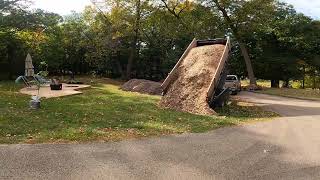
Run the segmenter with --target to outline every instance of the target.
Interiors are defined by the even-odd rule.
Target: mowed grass
[[[306,89],[300,89],[295,87],[298,87],[300,82],[296,81],[292,81],[291,83],[294,88],[276,88],[271,88],[271,82],[268,80],[257,80],[257,84],[263,88],[263,90],[259,91],[255,91],[258,93],[273,95],[285,97],[295,98],[299,99],[314,100],[320,100],[320,90]],[[249,85],[249,80],[241,80],[242,86],[245,86]],[[283,82],[281,80],[280,85],[280,87],[281,87]]]
[[[267,80],[259,80],[261,79],[257,80],[257,85],[265,88],[270,88],[271,86],[271,81]],[[249,86],[250,85],[250,81],[247,79],[245,80],[241,80],[241,85],[245,87],[245,86]]]
[[[256,91],[259,93],[267,94],[293,98],[315,100],[320,100],[320,91],[318,90],[308,89],[304,89],[286,88],[266,88],[261,91]]]
[[[151,136],[156,136],[179,133],[193,133],[204,132],[221,127],[240,124],[244,122],[269,119],[275,117],[276,114],[264,111],[257,107],[244,105],[234,102],[226,108],[217,110],[222,117],[216,117],[202,116],[162,109],[157,106],[161,97],[121,91],[117,85],[105,84],[96,84],[90,89],[84,90],[82,95],[71,96],[61,98],[43,99],[41,103],[42,108],[39,110],[32,110],[27,107],[31,96],[22,95],[17,92],[20,87],[10,82],[0,82],[0,143],[10,144],[13,143],[54,143],[87,142],[92,141],[97,142],[116,141],[131,138],[137,138]]]

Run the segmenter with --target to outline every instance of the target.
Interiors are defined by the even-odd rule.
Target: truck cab
[[[239,94],[237,93],[241,91],[241,82],[237,75],[227,75],[225,83],[225,88],[229,88],[231,92],[232,96],[233,95]]]

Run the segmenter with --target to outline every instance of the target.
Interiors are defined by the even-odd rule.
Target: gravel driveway
[[[284,116],[273,121],[250,124],[236,127],[222,128],[205,134],[188,134],[164,137],[125,141],[114,143],[92,144],[73,144],[57,145],[53,144],[33,145],[0,145],[0,179],[138,179],[244,179],[320,179],[320,102],[299,100],[252,93],[242,92],[241,97],[277,112]]]

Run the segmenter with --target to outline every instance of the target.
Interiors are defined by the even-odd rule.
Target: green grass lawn
[[[320,100],[320,91],[318,90],[306,89],[282,88],[266,88],[261,91],[256,91],[259,93],[267,94],[271,95],[275,95],[279,96],[295,98],[302,99],[319,100]]]
[[[257,80],[257,84],[263,88],[264,89],[260,91],[256,91],[257,93],[261,93],[265,94],[281,96],[286,97],[297,98],[299,99],[320,100],[320,92],[319,90],[307,89],[300,89],[296,87],[299,87],[300,82],[296,81],[292,81],[291,83],[293,88],[271,88],[271,82],[268,80]],[[242,86],[248,86],[249,84],[249,80],[242,80],[241,82]],[[282,82],[280,82],[280,87],[282,86]]]
[[[257,80],[257,85],[265,88],[270,88],[271,86],[271,81],[269,80],[259,80],[261,79]],[[244,86],[248,86],[250,85],[250,81],[247,79],[245,80],[241,80],[241,85]]]
[[[117,85],[105,84],[96,84],[91,89],[83,90],[84,94],[60,98],[47,99],[43,99],[41,103],[42,107],[40,110],[30,110],[27,105],[31,97],[17,93],[19,87],[13,83],[5,82],[0,82],[0,143],[62,143],[66,142],[111,141],[116,141],[131,138],[136,138],[150,136],[156,136],[176,133],[195,132],[204,132],[220,127],[240,124],[244,122],[260,120],[266,120],[276,116],[275,114],[247,104],[234,102],[226,108],[217,110],[221,115],[226,117],[216,117],[202,116],[162,109],[157,106],[160,97],[127,92],[121,91]]]
[[[258,79],[257,81],[257,85],[263,88],[271,88],[271,81],[269,80]],[[297,89],[301,86],[301,82],[299,81],[290,81],[290,83],[292,87]],[[243,80],[241,80],[242,87],[243,86],[248,86],[250,83],[251,82],[247,79]],[[281,80],[279,84],[281,88],[283,84],[283,81],[282,82]]]

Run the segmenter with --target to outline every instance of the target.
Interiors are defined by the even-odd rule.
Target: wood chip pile
[[[147,80],[141,79],[132,79],[121,86],[121,89],[125,91],[139,92],[140,93],[144,94],[157,95],[161,95],[162,93],[161,87],[161,83]]]
[[[207,99],[207,93],[219,62],[223,54],[224,48],[225,50],[225,45],[218,44],[216,45],[211,45],[198,47],[191,49],[191,50],[178,68],[176,78],[170,86],[165,96],[161,99],[160,106],[180,111],[189,112],[194,114],[209,115],[216,114],[209,106]]]

